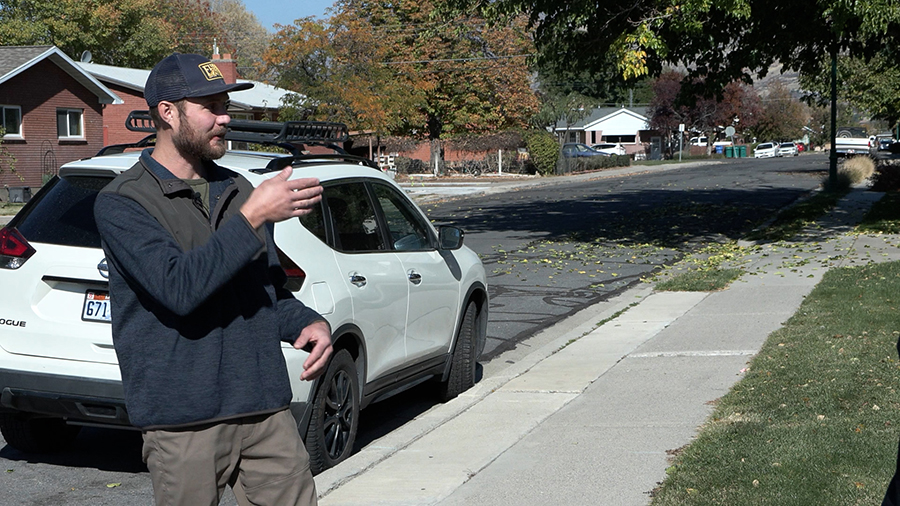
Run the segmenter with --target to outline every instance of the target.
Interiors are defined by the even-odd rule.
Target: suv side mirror
[[[440,248],[446,250],[456,250],[463,246],[464,231],[456,227],[448,226],[439,226],[439,236]]]

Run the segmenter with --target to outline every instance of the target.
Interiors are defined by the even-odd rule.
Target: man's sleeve
[[[298,337],[303,328],[316,321],[323,321],[330,326],[329,322],[314,309],[310,308],[294,297],[293,293],[285,288],[286,276],[277,256],[277,249],[274,242],[274,228],[271,224],[265,227],[267,235],[267,249],[269,253],[269,266],[270,278],[276,293],[278,314],[280,319],[281,340],[292,344]]]
[[[95,218],[107,258],[120,272],[168,310],[181,316],[189,314],[232,278],[259,252],[263,245],[258,234],[240,214],[225,222],[203,246],[184,252],[171,234],[137,202],[126,197],[110,193],[101,193],[94,204]]]

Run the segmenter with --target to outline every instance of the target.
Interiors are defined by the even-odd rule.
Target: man
[[[160,61],[149,75],[144,94],[157,130],[156,147],[143,151],[138,162],[102,190],[95,203],[95,217],[108,263],[113,320],[112,329],[130,421],[144,432],[143,457],[150,471],[156,504],[211,505],[219,502],[226,484],[232,487],[239,504],[316,504],[316,494],[308,456],[290,411],[291,387],[280,344],[282,340],[310,350],[300,379],[311,380],[323,373],[332,352],[330,328],[324,319],[283,289],[284,277],[273,240],[273,223],[306,214],[320,201],[322,190],[316,178],[289,180],[291,167],[254,189],[246,180],[212,162],[225,154],[228,93],[248,89],[252,84],[226,84],[217,67],[203,56],[176,53]]]

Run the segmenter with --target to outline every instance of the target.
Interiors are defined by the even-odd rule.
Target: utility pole
[[[831,146],[829,160],[829,186],[834,188],[837,181],[837,154],[835,149],[836,143],[837,92],[837,43],[836,41],[831,44],[831,62],[832,66],[831,71],[831,127],[830,138]]]

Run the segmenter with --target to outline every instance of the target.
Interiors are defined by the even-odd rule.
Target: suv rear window
[[[94,220],[93,208],[96,197],[100,190],[110,182],[112,178],[91,176],[71,176],[63,179],[55,179],[48,182],[48,186],[35,197],[36,201],[30,203],[25,214],[17,219],[15,225],[29,242],[44,243],[66,246],[100,248],[100,236]]]

